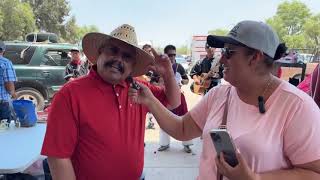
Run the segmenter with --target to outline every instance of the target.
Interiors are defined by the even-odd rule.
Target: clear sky
[[[191,40],[192,35],[206,35],[208,31],[218,28],[224,28],[228,30],[238,22],[246,19],[263,21],[276,14],[277,6],[284,0],[193,0],[69,0],[72,9],[70,15],[75,15],[78,25],[94,25],[98,27],[100,31],[107,34],[120,25],[126,23],[135,27],[139,41],[151,41],[154,45],[163,47],[168,44],[172,44],[178,46],[189,44]],[[312,13],[320,13],[320,0],[302,0],[311,10]]]

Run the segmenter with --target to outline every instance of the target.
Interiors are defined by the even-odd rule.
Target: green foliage
[[[0,5],[0,38],[1,36],[2,31],[3,33],[3,23],[4,15],[2,11],[1,4]]]
[[[185,55],[189,53],[190,51],[187,45],[183,45],[177,48],[177,54],[184,54]]]
[[[76,35],[77,31],[78,28],[76,24],[76,19],[73,15],[70,20],[66,23],[63,29],[61,29],[61,40],[64,41],[72,43],[76,43],[77,39],[77,33]]]
[[[277,16],[275,16],[266,20],[266,23],[270,25],[277,33],[281,41],[284,41],[283,38],[287,33],[286,29],[283,24],[282,19],[281,19]]]
[[[74,16],[65,24],[65,30],[61,35],[62,40],[67,42],[74,43],[79,43],[85,34],[89,33],[90,32],[99,32],[98,28],[97,27],[93,25],[89,26],[79,26],[76,24],[76,20]]]
[[[313,16],[306,21],[304,25],[305,35],[307,39],[309,39],[310,42],[312,42],[312,45],[318,47],[320,47],[320,13],[314,16]]]
[[[288,36],[289,35],[293,35],[297,34],[302,33],[302,29],[303,25],[310,16],[311,15],[310,10],[305,4],[297,0],[295,0],[291,2],[286,1],[279,5],[277,11],[276,15],[280,18],[282,22],[284,27],[286,28]]]
[[[297,0],[290,1],[285,1],[278,6],[277,13],[272,17],[266,20],[267,24],[273,27],[274,30],[278,33],[280,40],[286,43],[289,48],[315,48],[315,46],[319,46],[320,30],[320,15],[312,16],[309,8],[303,3]]]
[[[69,4],[67,0],[0,0],[0,40],[24,40],[24,36],[29,33],[37,31],[52,32],[57,34],[63,42],[67,42],[74,43],[79,42],[85,34],[89,32],[98,31],[98,28],[95,26],[85,26],[81,27],[76,24],[76,18],[73,16],[66,20],[68,16],[70,9]]]
[[[99,30],[96,26],[92,25],[88,26],[84,26],[78,27],[77,32],[76,40],[77,38],[77,40],[81,40],[85,34],[89,33],[90,32],[99,32]]]
[[[2,0],[0,3],[0,14],[1,18],[0,22],[1,28],[0,35],[0,39],[5,40],[23,40],[25,35],[30,32],[32,32],[36,30],[35,21],[34,15],[31,8],[29,4],[25,3],[21,3],[17,0]]]
[[[58,34],[59,36],[61,32],[65,31],[64,28],[65,28],[63,24],[65,20],[65,18],[69,15],[70,7],[68,1],[64,0],[21,0],[30,4],[33,9],[36,19],[36,24],[38,28],[42,31],[52,32]]]
[[[215,29],[213,30],[209,30],[208,34],[213,35],[218,35],[222,36],[227,35],[229,31],[225,29]]]
[[[283,36],[283,40],[289,48],[305,48],[307,44],[307,43],[303,34],[297,34],[295,35],[287,35]]]

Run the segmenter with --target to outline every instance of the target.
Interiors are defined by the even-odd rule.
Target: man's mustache
[[[104,67],[112,67],[116,68],[122,73],[124,73],[124,67],[123,63],[120,62],[116,60],[111,60],[109,61],[104,63]]]

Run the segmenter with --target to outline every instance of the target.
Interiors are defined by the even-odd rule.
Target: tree
[[[25,3],[20,3],[19,0],[2,0],[0,3],[0,16],[2,16],[1,20],[0,21],[1,24],[0,39],[5,40],[23,40],[25,35],[36,30],[35,21],[34,15],[31,8],[29,4]]]
[[[76,23],[76,19],[73,15],[70,20],[66,23],[63,29],[61,29],[61,39],[64,41],[72,43],[76,43],[78,39],[77,38],[78,25],[77,27]]]
[[[297,0],[295,0],[290,3],[291,2],[286,1],[278,6],[278,7],[276,15],[277,16],[282,20],[283,24],[287,31],[288,36],[289,35],[293,35],[302,33],[302,28],[307,19],[311,16],[310,9],[303,3]]]
[[[277,33],[281,41],[284,41],[288,47],[293,48],[304,48],[308,45],[311,45],[310,39],[306,39],[304,28],[304,25],[308,20],[311,16],[310,9],[303,3],[297,0],[290,2],[286,1],[282,3],[278,6],[276,15],[266,20],[266,23],[273,27],[273,28]]]
[[[314,16],[313,16],[306,21],[303,28],[305,32],[306,38],[308,38],[312,43],[313,47],[315,46],[319,48],[320,46],[320,13]]]
[[[60,35],[65,32],[65,27],[63,23],[65,22],[65,18],[69,15],[70,7],[68,1],[64,0],[22,0],[22,2],[28,2],[31,6],[35,15],[36,19],[36,24],[38,28],[42,31],[52,32],[57,34]]]
[[[79,26],[76,24],[76,20],[74,16],[65,24],[65,29],[61,35],[62,36],[62,40],[67,42],[74,43],[79,43],[82,39],[84,35],[90,32],[99,32],[99,29],[95,26],[94,25],[88,26]]]
[[[284,41],[283,38],[287,33],[286,28],[285,29],[284,24],[281,18],[277,16],[274,16],[274,17],[267,19],[266,22],[268,24],[276,31],[281,41]]]
[[[229,31],[225,29],[216,29],[214,30],[209,30],[208,34],[213,35],[218,35],[222,36],[227,35]]]
[[[3,23],[4,15],[2,11],[1,4],[0,5],[0,38],[1,36],[1,32],[3,32]]]
[[[180,54],[184,54],[185,55],[189,53],[187,52],[191,52],[190,51],[187,45],[183,45],[177,48],[177,53]]]
[[[285,42],[288,47],[293,48],[306,48],[307,46],[307,42],[305,38],[304,34],[298,34],[294,35],[287,35],[283,36],[283,42]]]
[[[90,32],[99,32],[99,30],[95,25],[91,25],[89,26],[82,26],[78,27],[77,31],[76,35],[77,34],[76,38],[77,40],[81,40],[85,34],[89,33]]]

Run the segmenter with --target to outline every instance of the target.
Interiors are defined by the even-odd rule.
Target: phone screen
[[[217,130],[213,130],[210,132],[211,138],[215,147],[216,151],[218,155],[222,152],[223,152],[225,161],[231,166],[234,167],[238,164],[238,161],[236,157],[236,150],[233,144],[231,137],[228,132],[224,129],[215,129]]]

